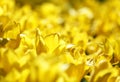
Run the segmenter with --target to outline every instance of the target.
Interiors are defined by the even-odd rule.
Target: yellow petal
[[[52,53],[59,45],[59,38],[60,40],[59,34],[55,33],[56,34],[51,34],[46,36],[45,39],[45,43],[48,48],[48,52]]]

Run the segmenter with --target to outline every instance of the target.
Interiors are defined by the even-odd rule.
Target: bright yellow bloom
[[[120,4],[120,0],[8,0],[1,0],[0,3],[0,82],[120,82]]]

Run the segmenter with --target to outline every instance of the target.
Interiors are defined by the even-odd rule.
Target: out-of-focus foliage
[[[120,82],[120,0],[8,0],[1,0],[0,3],[0,82]]]

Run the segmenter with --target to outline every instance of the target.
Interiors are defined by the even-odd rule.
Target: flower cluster
[[[120,82],[120,4],[120,0],[8,0],[1,0],[0,3],[0,82]]]

